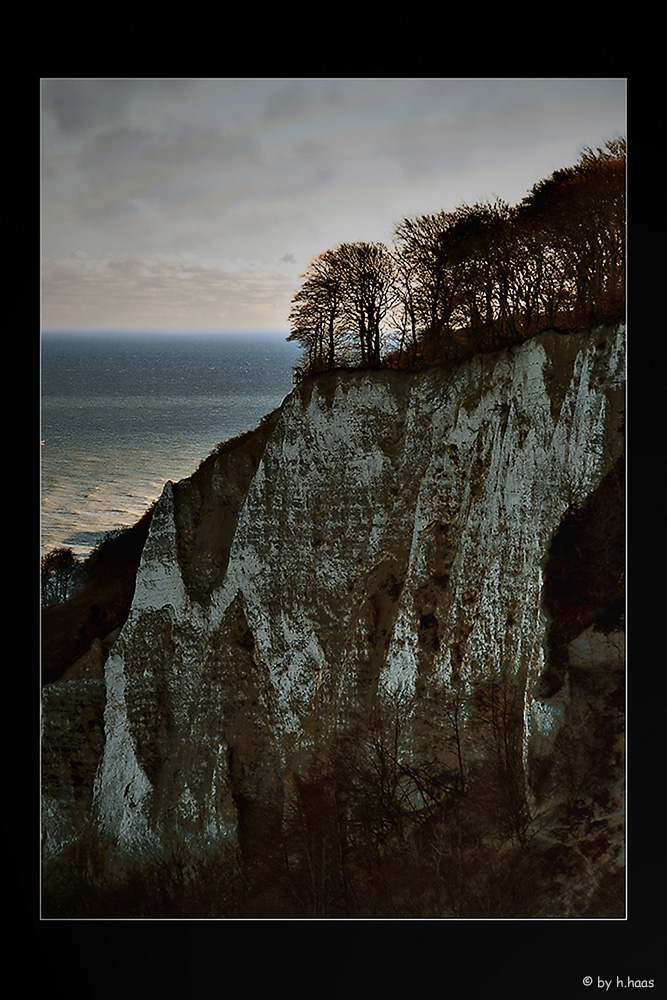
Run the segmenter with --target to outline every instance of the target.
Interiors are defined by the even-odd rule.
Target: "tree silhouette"
[[[411,219],[405,219],[395,229],[394,237],[399,262],[399,272],[403,277],[403,295],[409,294],[409,302],[427,354],[444,354],[446,340],[451,334],[451,322],[462,284],[465,261],[456,253],[456,239],[454,234],[458,214],[442,212],[434,215],[426,215]]]
[[[358,242],[343,244],[316,257],[302,276],[305,280],[293,299],[289,318],[291,330],[288,340],[299,342],[305,350],[301,365],[310,373],[344,365],[360,364],[364,367],[377,367],[381,361],[386,321],[398,301],[394,261],[388,249],[381,243]]]
[[[575,166],[555,171],[550,177],[536,184],[520,205],[519,212],[524,225],[541,235],[541,247],[556,265],[556,273],[561,273],[560,292],[550,310],[555,319],[565,319],[564,325],[587,326],[595,322],[618,318],[624,302],[625,250],[625,182],[626,144],[624,138],[611,141],[596,151],[586,149]]]
[[[289,318],[291,333],[287,340],[300,342],[306,353],[306,362],[309,372],[334,368],[341,357],[341,334],[343,329],[344,273],[339,256],[335,250],[328,250],[314,259],[303,276],[305,280],[300,290],[294,297]]]
[[[498,198],[432,214],[403,219],[393,230],[393,251],[381,243],[345,243],[316,257],[305,272],[303,285],[292,300],[289,340],[297,340],[304,349],[302,368],[308,374],[345,365],[373,368],[385,364],[406,366],[455,360],[480,350],[494,350],[549,329],[573,330],[621,320],[624,309],[625,253],[625,139],[616,139],[597,150],[585,149],[576,165],[561,169],[535,185],[518,205],[512,206]]]
[[[381,243],[343,243],[339,248],[340,265],[345,276],[345,313],[349,328],[355,332],[357,337],[362,366],[371,367],[380,365],[384,321],[397,300],[395,288],[395,269],[393,259],[387,248]]]
[[[41,599],[42,606],[47,606],[64,603],[71,595],[75,586],[80,580],[82,565],[70,547],[59,547],[52,550],[43,556],[41,562]]]

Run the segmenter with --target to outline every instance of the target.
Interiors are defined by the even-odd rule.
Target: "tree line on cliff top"
[[[575,165],[558,170],[538,184],[514,207],[499,198],[403,220],[394,227],[392,247],[378,242],[346,242],[315,257],[302,276],[303,283],[291,301],[289,341],[297,341],[304,351],[294,377],[345,367],[411,367],[454,360],[478,351],[493,350],[524,340],[545,329],[573,331],[623,319],[625,307],[625,214],[626,140],[620,137],[595,150],[586,148]]]

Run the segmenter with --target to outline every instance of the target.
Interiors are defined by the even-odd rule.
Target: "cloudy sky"
[[[346,240],[390,241],[393,227],[400,219],[499,196],[514,204],[552,170],[575,163],[583,147],[599,145],[626,132],[626,85],[624,79],[262,79],[46,79],[42,81],[42,322],[44,329],[286,329],[291,298],[300,286],[299,276],[313,256]]]

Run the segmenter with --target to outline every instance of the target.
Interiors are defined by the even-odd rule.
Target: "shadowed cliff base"
[[[568,644],[590,627],[606,633],[618,628],[623,629],[625,605],[625,461],[621,458],[596,489],[583,503],[567,512],[552,540],[545,568],[544,593],[544,606],[549,619],[546,647],[547,666],[535,692],[539,697],[552,697],[562,686],[568,666]]]

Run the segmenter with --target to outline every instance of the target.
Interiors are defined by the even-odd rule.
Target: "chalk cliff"
[[[578,334],[546,333],[504,351],[474,357],[451,369],[342,371],[311,377],[299,384],[257,431],[221,448],[184,482],[167,483],[155,509],[138,571],[131,611],[100,672],[81,670],[44,689],[43,717],[44,884],[54,913],[65,872],[86,867],[89,889],[177,860],[182,874],[209,864],[260,866],[276,847],[308,788],[335,789],[339,863],[320,894],[309,895],[305,915],[376,915],[364,896],[359,828],[380,830],[372,855],[387,858],[398,842],[432,858],[435,826],[442,832],[438,871],[443,891],[406,889],[390,916],[618,916],[623,914],[623,439],[625,327]],[[362,742],[366,760],[389,760],[394,778],[386,820],[361,816],[353,794],[335,775],[341,747],[358,762]],[[548,893],[519,898],[508,891],[485,913],[478,869],[495,867],[509,850],[516,872],[530,855],[533,871],[548,872]],[[264,887],[251,915],[300,915],[299,902],[281,903]],[[295,900],[307,895],[298,882],[299,850],[292,840],[279,850]],[[332,902],[334,874],[342,882],[340,909]]]

